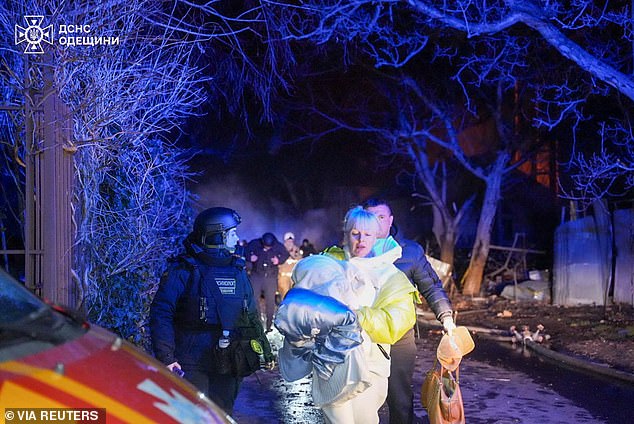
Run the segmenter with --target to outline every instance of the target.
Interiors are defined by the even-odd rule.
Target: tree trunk
[[[491,172],[486,179],[486,188],[485,195],[479,220],[474,244],[471,255],[469,266],[462,279],[462,294],[476,297],[480,292],[485,267],[489,251],[491,234],[500,194],[502,178],[504,174],[505,165],[509,159],[509,154],[505,151],[500,153]]]
[[[463,213],[459,213],[455,216],[452,215],[446,201],[446,194],[445,189],[447,185],[447,175],[444,169],[441,174],[441,188],[436,183],[436,179],[431,167],[429,158],[424,149],[409,149],[410,155],[415,164],[418,176],[425,187],[431,200],[431,205],[433,216],[432,232],[433,232],[440,249],[440,260],[453,266],[455,246],[460,218]]]
[[[453,265],[457,230],[457,221],[451,216],[443,203],[443,211],[437,206],[432,206],[434,213],[433,215],[434,221],[432,230],[440,249],[440,260]]]
[[[456,230],[452,228],[448,228],[444,235],[440,249],[441,253],[440,260],[453,265],[454,261],[454,257],[456,240]]]

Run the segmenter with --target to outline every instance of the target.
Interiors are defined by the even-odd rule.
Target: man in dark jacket
[[[255,239],[249,242],[246,249],[251,268],[250,275],[255,295],[264,298],[264,311],[260,310],[261,316],[266,314],[266,325],[267,331],[270,331],[273,323],[273,318],[276,306],[275,299],[277,288],[279,265],[284,263],[288,259],[289,254],[283,244],[278,241],[274,234],[268,232],[263,234],[261,238]],[[258,303],[259,307],[263,303]]]
[[[416,242],[398,237],[397,241],[403,249],[401,258],[394,263],[404,273],[425,299],[437,318],[441,322],[446,331],[451,332],[455,327],[452,316],[452,305],[438,277],[427,260],[422,247]],[[391,361],[387,400],[390,418],[390,424],[409,424],[414,423],[412,378],[415,366],[416,348],[413,328],[391,347]],[[379,199],[369,199],[364,204],[365,209],[373,213],[378,217],[380,225],[379,238],[388,238],[393,222],[393,215],[387,202]]]
[[[240,337],[239,321],[244,321],[244,316],[251,316],[263,334],[257,315],[253,291],[245,269],[245,259],[234,253],[239,238],[235,229],[242,219],[233,209],[214,207],[201,212],[195,220],[193,230],[184,243],[187,253],[171,261],[151,305],[150,316],[150,328],[154,353],[171,371],[182,375],[227,412],[231,414],[242,377],[218,368],[217,354],[220,336],[227,332],[231,340]]]

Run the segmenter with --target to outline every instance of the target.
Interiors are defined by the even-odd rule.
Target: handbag
[[[436,360],[433,367],[427,373],[421,389],[421,403],[428,413],[430,424],[465,424],[464,407],[459,382],[459,368],[456,368],[455,375],[441,365],[438,369],[438,360]]]

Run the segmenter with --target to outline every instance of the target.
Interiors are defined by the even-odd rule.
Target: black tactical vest
[[[187,256],[179,258],[189,272],[188,282],[184,292],[177,302],[176,321],[185,328],[202,330],[212,328],[233,330],[235,323],[241,312],[249,303],[253,295],[250,283],[243,265],[239,258],[221,257],[209,263],[204,263],[196,259]]]

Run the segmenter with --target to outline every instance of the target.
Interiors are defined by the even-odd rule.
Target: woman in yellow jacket
[[[355,292],[355,302],[349,302],[348,306],[355,312],[364,337],[363,354],[368,373],[364,373],[369,383],[367,388],[346,401],[321,405],[327,423],[356,424],[379,423],[378,410],[386,399],[390,366],[389,352],[391,344],[397,341],[414,326],[416,318],[414,303],[418,301],[416,289],[407,278],[393,263],[401,254],[401,248],[392,237],[378,240],[379,223],[375,215],[358,206],[348,211],[344,221],[344,235],[343,248],[334,247],[327,249],[324,253],[336,259],[347,261],[348,278],[361,282]]]

